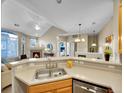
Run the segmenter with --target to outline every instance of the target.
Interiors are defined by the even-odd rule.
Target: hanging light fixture
[[[80,40],[83,42],[85,42],[85,39],[83,38]]]
[[[61,4],[62,0],[56,0],[58,4]]]
[[[96,45],[96,43],[93,43],[92,46],[95,47]]]
[[[80,42],[81,41],[80,38],[80,30],[81,24],[79,24],[79,32],[77,38],[76,37],[75,42]]]
[[[80,41],[85,42],[85,39],[83,37],[82,39],[80,33],[81,25],[80,23],[79,26],[79,31],[78,36],[75,40],[75,42],[82,42]]]
[[[81,39],[77,38],[76,37],[75,42],[80,42],[80,40]]]
[[[95,39],[95,30],[93,31],[94,33],[94,37],[93,42],[91,46],[94,47],[96,46]]]
[[[81,42],[85,42],[85,39],[83,38],[81,38]]]
[[[82,37],[81,40],[83,42],[85,42],[85,38]]]

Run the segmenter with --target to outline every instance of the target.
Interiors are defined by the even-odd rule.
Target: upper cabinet
[[[119,34],[119,44],[118,48],[119,54],[122,54],[122,0],[120,0],[119,11],[119,17],[118,15],[119,19],[118,17],[119,21],[118,19],[119,23],[118,21],[119,27],[119,31],[118,29],[119,33],[118,36]]]

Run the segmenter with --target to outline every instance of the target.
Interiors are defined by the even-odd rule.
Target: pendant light
[[[83,42],[85,42],[85,39],[83,38],[80,40]]]
[[[76,37],[75,42],[80,42],[80,40],[81,39],[77,38]]]
[[[79,24],[79,32],[77,38],[76,37],[75,42],[80,42],[81,41],[80,38],[80,30],[81,24]]]
[[[85,42],[85,37],[84,39],[82,35],[81,41],[84,42]]]
[[[56,0],[58,4],[61,4],[62,0]]]
[[[95,36],[95,30],[93,31],[94,33],[94,37],[93,42],[91,46],[94,47],[96,47]]]
[[[79,26],[79,31],[78,36],[75,40],[75,42],[82,42],[80,41],[85,42],[85,39],[83,37],[82,39],[80,33],[81,25],[80,23]]]

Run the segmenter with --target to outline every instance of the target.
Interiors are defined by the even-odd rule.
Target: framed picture
[[[105,38],[106,43],[112,43],[113,37],[113,35],[110,35]]]

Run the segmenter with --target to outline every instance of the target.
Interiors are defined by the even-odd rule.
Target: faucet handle
[[[39,70],[38,68],[35,72],[35,79],[38,79],[39,71]]]
[[[55,64],[56,68],[58,67],[57,61]]]
[[[53,68],[57,68],[58,66],[57,62],[53,63]]]
[[[50,65],[46,63],[46,69],[49,69],[50,67]]]

